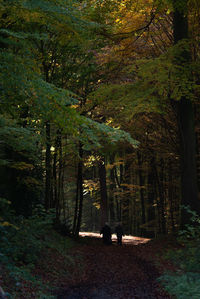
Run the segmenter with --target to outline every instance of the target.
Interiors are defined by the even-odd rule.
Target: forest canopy
[[[200,81],[200,4],[199,0],[45,0],[0,0],[0,241],[0,270],[0,298],[6,298],[1,285],[16,298],[55,298],[46,294],[59,284],[63,288],[70,277],[72,284],[80,286],[79,275],[86,270],[100,277],[105,274],[104,264],[108,264],[107,248],[102,246],[102,252],[106,252],[106,259],[97,267],[96,259],[104,257],[97,246],[93,252],[93,245],[82,245],[79,236],[86,234],[98,235],[106,222],[113,231],[120,223],[128,240],[153,240],[139,249],[127,246],[124,272],[131,282],[131,290],[135,292],[132,262],[140,274],[146,275],[147,292],[153,288],[156,274],[152,261],[145,260],[152,254],[156,263],[159,247],[168,246],[171,239],[176,247],[171,257],[179,263],[176,274],[163,276],[169,291],[181,298],[200,298],[199,279],[200,200],[199,196],[200,182]],[[83,268],[76,250],[69,256],[70,247],[74,249],[74,241],[88,262],[88,252],[92,252],[91,262]],[[110,246],[111,261],[117,256],[122,260],[123,247]],[[113,262],[114,266],[108,269],[106,278],[115,274],[120,283],[124,282],[113,269],[121,269],[121,264]],[[104,274],[97,273],[101,268]],[[122,246],[122,238],[118,244]],[[50,276],[46,275],[50,268]],[[83,282],[87,278],[84,273]]]
[[[200,208],[198,195],[199,179],[199,81],[199,1],[158,0],[138,1],[98,1],[12,0],[6,1],[0,0],[0,56],[1,60],[0,69],[0,129],[1,141],[0,146],[1,198],[9,201],[16,215],[31,216],[35,207],[39,204],[47,210],[56,209],[56,225],[65,227],[68,232],[77,235],[81,229],[98,231],[100,227],[106,220],[112,224],[122,220],[126,233],[147,236],[154,236],[174,232],[189,222],[189,215],[180,206],[188,206],[199,214]]]

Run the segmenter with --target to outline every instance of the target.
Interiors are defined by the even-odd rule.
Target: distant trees
[[[0,151],[1,159],[0,172],[3,178],[0,187],[0,196],[10,201],[13,208],[18,215],[30,216],[34,207],[38,204],[43,204],[47,211],[52,208],[56,210],[56,221],[58,225],[70,225],[73,220],[74,192],[71,201],[67,198],[70,187],[65,184],[70,176],[72,191],[77,181],[77,206],[74,213],[74,233],[78,234],[80,230],[83,200],[83,166],[84,152],[92,149],[99,150],[103,147],[103,139],[107,140],[108,144],[114,144],[122,140],[134,143],[128,134],[91,120],[87,111],[83,111],[84,102],[88,94],[99,79],[96,70],[92,41],[97,37],[92,32],[96,25],[85,19],[80,6],[75,1],[58,3],[54,1],[26,1],[16,0],[13,6],[11,2],[0,1],[1,15],[1,53],[1,81],[0,92],[1,98],[0,111],[1,115],[0,132],[2,139]],[[71,172],[69,176],[68,166]]]
[[[0,55],[1,59],[0,110],[0,172],[2,179],[0,185],[0,197],[10,200],[16,213],[29,216],[36,205],[41,204],[48,210],[53,208],[56,212],[56,225],[78,236],[80,229],[90,229],[97,230],[107,219],[113,226],[116,221],[122,221],[126,233],[154,236],[159,233],[175,232],[180,226],[180,206],[190,204],[191,208],[199,213],[199,204],[197,183],[196,156],[195,151],[198,147],[195,132],[199,127],[199,121],[197,116],[199,91],[199,51],[198,36],[200,30],[198,22],[199,8],[196,1],[153,1],[141,1],[136,4],[131,1],[107,1],[100,4],[95,1],[64,1],[58,3],[53,0],[20,1],[16,0],[13,6],[11,2],[0,1]],[[181,218],[188,223],[187,217],[184,213]],[[193,4],[192,10],[187,9]]]
[[[199,14],[199,6],[196,1],[174,1],[170,2],[154,1],[142,2],[136,6],[128,1],[121,6],[116,4],[113,9],[107,16],[114,29],[112,33],[105,30],[102,34],[110,38],[110,44],[105,50],[101,57],[105,64],[107,78],[91,96],[96,102],[101,112],[112,123],[126,129],[135,138],[141,142],[136,154],[133,150],[132,154],[137,163],[137,171],[127,172],[126,179],[127,185],[131,186],[130,177],[141,187],[137,194],[131,195],[133,204],[135,195],[140,198],[140,218],[136,221],[140,227],[148,230],[148,225],[153,227],[159,232],[175,231],[179,226],[179,218],[181,205],[190,205],[193,210],[199,213],[199,200],[198,196],[196,156],[197,140],[195,132],[199,126],[197,115],[195,122],[194,109],[198,109],[198,84],[196,80],[200,68],[193,66],[194,53],[200,53],[195,41],[198,35],[199,27],[196,21]],[[130,229],[130,198],[128,194],[123,201],[124,210],[123,223]],[[182,226],[189,221],[188,215],[181,211]],[[143,128],[146,121],[153,129],[151,134],[147,125],[146,132]],[[142,118],[143,123],[135,122],[134,119]],[[195,61],[197,67],[198,55],[195,54]],[[96,10],[104,11],[103,5]],[[158,122],[159,126],[154,126],[152,122]],[[129,122],[137,125],[131,128]],[[146,168],[150,172],[148,176],[145,172]],[[138,198],[133,205],[137,206]],[[150,221],[146,220],[150,217]]]

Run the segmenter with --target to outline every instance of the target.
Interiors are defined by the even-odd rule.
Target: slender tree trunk
[[[54,185],[53,194],[53,206],[55,206],[57,201],[57,196],[58,198],[57,193],[57,148],[55,144],[55,151],[53,157],[53,187]]]
[[[119,171],[119,177],[118,175],[117,168],[115,165],[114,170],[114,174],[116,186],[117,190],[122,192],[122,189],[121,184],[123,180],[123,165],[120,164]],[[116,205],[115,210],[116,220],[121,222],[122,218],[122,209],[121,196],[116,195],[115,199]]]
[[[51,188],[52,169],[51,166],[51,132],[50,123],[48,122],[46,122],[46,149],[45,166],[46,173],[45,182],[45,209],[47,210],[50,208],[52,199]]]
[[[108,204],[107,191],[106,176],[105,159],[106,158],[102,158],[101,161],[100,160],[98,164],[99,174],[100,190],[101,200],[100,204],[101,210],[101,226],[103,226],[108,220]]]
[[[155,210],[154,206],[156,198],[156,191],[154,187],[154,175],[152,167],[153,164],[154,166],[154,157],[152,157],[150,161],[150,163],[148,171],[148,202],[147,219],[147,223],[148,221],[151,225],[151,227],[153,227],[153,220],[154,222],[155,220]],[[153,229],[150,231],[149,229],[147,233],[150,238],[155,236],[155,234]]]
[[[162,163],[164,162],[161,162],[161,171],[160,178],[159,180],[158,170],[156,164],[154,164],[154,175],[156,182],[158,190],[159,200],[157,201],[158,209],[158,216],[160,220],[161,230],[162,233],[165,234],[166,234],[166,228],[165,211],[165,203],[164,199],[163,184],[163,167]]]
[[[160,200],[161,216],[162,233],[165,234],[166,234],[167,230],[166,229],[166,216],[165,218],[166,210],[164,188],[164,161],[165,160],[161,159],[160,164],[160,181],[158,178],[158,187]]]
[[[62,177],[63,165],[62,148],[62,141],[60,133],[57,137],[58,155],[58,167],[57,190],[57,194],[56,211],[56,217],[58,222],[60,222],[61,210],[61,202],[62,184]]]
[[[79,174],[77,170],[77,175],[76,190],[75,205],[74,212],[73,227],[72,232],[73,230],[73,235],[75,235],[76,228],[77,224],[78,213],[78,209],[79,195]]]
[[[168,170],[168,195],[170,215],[171,228],[172,232],[175,232],[175,225],[174,208],[174,196],[173,196],[175,192],[174,191],[173,181],[172,170],[172,161],[169,161]]]
[[[144,177],[142,171],[142,158],[140,152],[137,152],[138,166],[138,173],[140,189],[140,194],[141,210],[142,214],[141,215],[141,223],[142,225],[145,224],[146,220],[145,210],[145,206],[144,191]],[[145,231],[142,227],[141,231],[141,235],[144,236],[145,232]]]
[[[114,191],[116,186],[115,183],[115,173],[114,173],[115,171],[113,166],[110,170],[110,178],[109,195],[109,206],[110,218],[111,222],[114,222],[115,218],[114,205]],[[111,165],[113,165],[114,161],[114,157],[112,156],[111,155],[110,160]]]
[[[121,185],[123,178],[123,165],[120,164],[120,166],[119,170],[120,174],[118,178],[117,167],[115,166],[113,170],[114,172],[115,181],[116,185],[115,185],[118,190],[121,190]],[[122,215],[121,210],[121,201],[120,196],[116,195],[115,198],[115,204],[116,202],[115,210],[116,220],[121,222]]]
[[[51,150],[51,127],[50,122],[48,119],[46,122],[46,147],[45,166],[46,175],[45,180],[45,209],[47,210],[51,207],[52,199],[52,168],[51,161],[52,163]],[[43,66],[43,69],[45,77],[46,82],[50,82],[49,73],[49,69],[45,62],[45,61],[42,62]]]
[[[127,154],[129,154],[127,157],[127,161],[125,162],[124,171],[123,183],[127,185],[123,186],[123,195],[121,203],[121,207],[122,221],[125,233],[130,233],[129,219],[130,213],[130,209],[131,203],[130,205],[131,197],[130,199],[131,194],[130,187],[131,180],[130,179],[131,173],[130,153],[130,149],[129,151],[128,149]]]
[[[58,204],[58,174],[57,167],[58,157],[59,141],[61,137],[58,130],[57,135],[55,142],[55,149],[53,157],[53,197],[52,208],[55,208]]]
[[[60,135],[60,148],[59,153],[60,159],[59,163],[60,171],[60,181],[59,185],[60,189],[60,202],[62,206],[63,213],[63,217],[65,224],[66,222],[66,211],[65,202],[64,187],[65,171],[65,163],[63,157],[63,155],[62,140]]]
[[[80,231],[82,217],[83,203],[83,160],[82,162],[83,156],[83,152],[82,145],[80,142],[79,147],[79,156],[80,158],[78,166],[78,176],[79,194],[79,206],[78,211],[77,224],[75,234],[77,237]]]

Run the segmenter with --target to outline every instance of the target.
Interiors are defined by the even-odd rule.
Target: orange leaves
[[[144,0],[139,1],[132,1],[130,4],[129,1],[124,1],[122,6],[112,12],[113,17],[115,21],[112,28],[113,34],[111,37],[115,44],[110,47],[105,49],[104,54],[106,61],[114,61],[121,60],[123,64],[127,64],[133,63],[133,60],[147,56],[149,57],[161,54],[172,42],[172,34],[171,13],[170,8],[166,6],[165,9],[161,8],[155,1],[151,0],[148,1]]]

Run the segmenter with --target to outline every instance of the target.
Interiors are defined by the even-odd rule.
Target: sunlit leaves
[[[99,123],[90,119],[85,118],[83,119],[83,123],[81,126],[81,133],[80,137],[79,137],[84,146],[82,147],[86,150],[98,150],[102,152],[106,151],[106,147],[110,149],[111,151],[112,147],[112,146],[116,146],[119,142],[124,143],[130,143],[133,147],[137,147],[138,143],[136,140],[132,139],[130,135],[124,131],[110,127],[107,125],[103,123]]]

